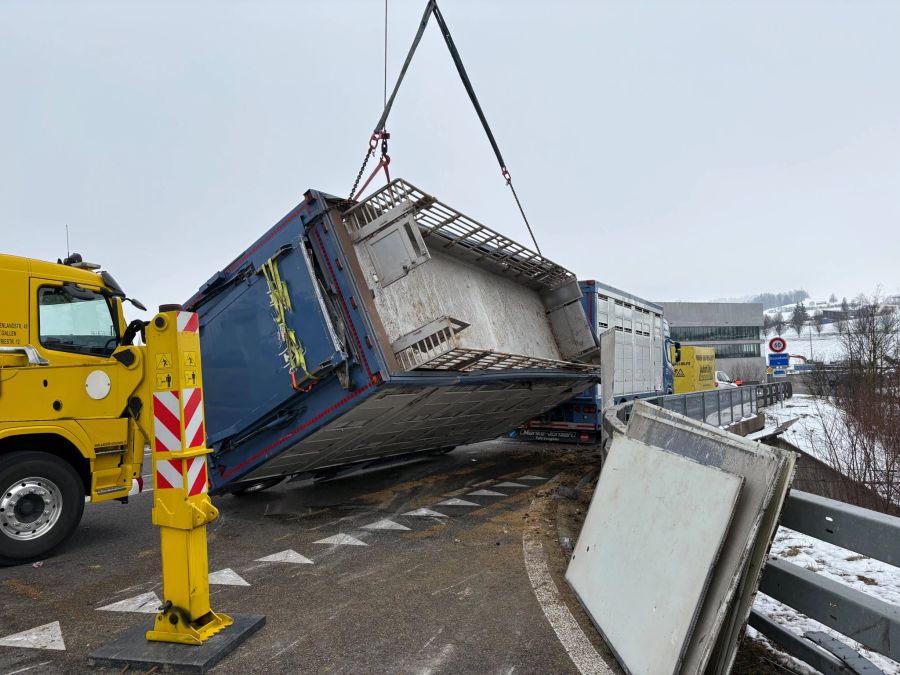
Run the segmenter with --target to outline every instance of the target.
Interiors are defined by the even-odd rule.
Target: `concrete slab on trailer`
[[[565,577],[624,668],[631,673],[679,673],[710,578],[727,534],[744,479],[627,437],[617,436],[613,441]]]
[[[625,436],[743,477],[744,486],[703,606],[697,621],[695,637],[686,654],[684,665],[688,672],[700,672],[709,665],[709,672],[727,672],[734,657],[737,639],[747,619],[767,551],[777,526],[777,520],[793,470],[794,458],[790,453],[759,444],[645,402],[635,402]]]
[[[214,635],[201,645],[188,645],[147,641],[146,636],[149,625],[145,622],[128,630],[112,642],[92,652],[88,658],[89,665],[100,667],[146,669],[163,672],[206,673],[266,623],[266,617],[261,615],[233,615],[234,624]]]

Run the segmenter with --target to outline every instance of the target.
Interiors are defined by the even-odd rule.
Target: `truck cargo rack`
[[[407,214],[411,207],[414,212],[414,218],[426,243],[487,267],[498,273],[517,277],[531,288],[539,290],[553,289],[575,280],[573,273],[443,203],[402,179],[396,179],[358,204],[343,213],[343,220],[351,236],[377,220],[382,220],[394,210],[397,220]]]
[[[477,350],[465,348],[455,348],[429,361],[422,369],[437,370],[448,370],[464,372],[487,370],[501,371],[507,370],[542,369],[558,369],[585,372],[594,372],[599,373],[600,369],[598,365],[555,360],[503,353],[490,350]]]

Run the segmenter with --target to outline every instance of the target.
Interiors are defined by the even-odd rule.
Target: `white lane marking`
[[[120,612],[157,613],[162,603],[154,592],[149,592],[123,600],[98,608],[98,611],[116,611]]]
[[[0,639],[0,646],[54,650],[66,650],[59,620],[5,637]]]
[[[362,527],[362,529],[379,530],[410,530],[410,528],[395,522],[388,519],[383,519]]]
[[[209,574],[209,584],[214,585],[250,586],[250,584],[230,568],[226,568]]]
[[[43,662],[29,666],[13,671],[8,672],[6,675],[15,675],[21,673],[52,663],[52,661]]]
[[[456,648],[453,644],[447,643],[441,650],[439,654],[437,654],[427,666],[417,672],[417,675],[432,675],[437,670],[441,670],[446,661],[452,656]]]
[[[362,546],[369,546],[366,543],[356,538],[344,533],[339,533],[339,534],[319,540],[313,543],[320,544],[339,545]]]
[[[416,517],[435,517],[444,518],[448,517],[447,515],[427,508],[422,508],[411,511],[402,514],[403,516]]]
[[[526,475],[518,478],[517,480],[542,481],[548,480],[546,477],[531,475]]]
[[[474,492],[468,493],[470,497],[471,496],[499,496],[504,497],[508,494],[491,490],[483,489]]]
[[[438,503],[437,506],[480,506],[477,503],[456,498],[451,498]]]
[[[529,487],[524,484],[507,481],[501,483],[495,484],[494,487],[498,487],[507,488],[511,487],[516,488]]]
[[[523,552],[525,566],[536,598],[544,614],[573,663],[582,675],[612,675],[613,671],[596,650],[581,628],[569,609],[561,599],[556,585],[549,571],[542,545],[535,537],[531,528],[527,526],[523,533]],[[532,511],[536,507],[532,501]]]
[[[281,562],[297,564],[313,564],[313,561],[291,549],[290,549],[257,559],[256,562]]]

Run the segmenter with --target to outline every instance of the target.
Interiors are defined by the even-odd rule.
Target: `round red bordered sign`
[[[771,352],[780,353],[785,350],[787,345],[785,340],[780,337],[774,337],[769,342],[769,349]]]

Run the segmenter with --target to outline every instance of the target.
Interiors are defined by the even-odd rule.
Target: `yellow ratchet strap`
[[[286,312],[293,310],[287,286],[282,279],[274,257],[263,263],[262,270],[266,280],[271,301],[275,314],[275,320],[280,336],[286,347],[286,357],[292,376],[297,369],[302,370],[306,378],[313,379],[312,375],[308,372],[305,359],[305,351],[295,332],[286,325]]]

